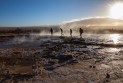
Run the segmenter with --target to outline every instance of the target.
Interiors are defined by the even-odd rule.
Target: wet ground
[[[0,50],[0,78],[0,83],[52,83],[123,83],[123,52],[122,45],[121,43],[115,44],[110,40],[108,40],[109,42],[107,43],[102,40],[93,39],[87,38],[80,38],[60,37],[50,37],[43,36],[45,37],[38,37],[32,40],[29,37],[28,41],[25,40],[20,42],[19,38],[17,39],[13,39],[14,43],[10,40],[3,43]]]

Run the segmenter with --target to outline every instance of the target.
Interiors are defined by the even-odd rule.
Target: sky
[[[63,22],[64,21],[81,18],[93,17],[100,16],[106,16],[108,15],[108,11],[109,5],[115,0],[0,0],[0,26],[28,26],[51,25],[59,24]]]

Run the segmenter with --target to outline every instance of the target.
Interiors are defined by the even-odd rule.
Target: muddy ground
[[[89,41],[89,43],[86,39],[80,38],[60,37],[53,37],[46,39],[44,39],[40,43],[38,37],[38,42],[34,42],[30,44],[25,47],[23,47],[25,43],[18,44],[18,43],[13,46],[14,47],[5,48],[1,48],[0,51],[0,83],[123,83],[123,50],[120,45],[104,44],[92,41]]]

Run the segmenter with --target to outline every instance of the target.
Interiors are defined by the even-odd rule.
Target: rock
[[[49,64],[54,65],[56,63],[53,61],[48,61]]]
[[[70,60],[74,59],[73,58],[73,56],[71,55],[60,55],[59,57],[58,55],[59,63],[60,63]]]
[[[106,77],[106,78],[110,78],[110,76],[107,72]]]
[[[72,63],[78,63],[78,61],[79,60],[76,59],[72,60]]]
[[[93,68],[96,68],[96,66],[93,66]]]
[[[49,71],[51,71],[55,69],[53,66],[46,66],[45,69]]]
[[[89,67],[92,68],[91,64]]]

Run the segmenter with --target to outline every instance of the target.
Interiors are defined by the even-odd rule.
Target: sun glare
[[[111,33],[110,38],[113,42],[115,44],[117,44],[119,41],[120,35],[118,34],[112,34]]]
[[[110,17],[113,18],[118,19],[123,17],[123,3],[117,3],[113,5],[110,9]]]

